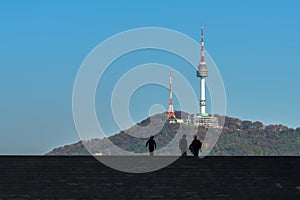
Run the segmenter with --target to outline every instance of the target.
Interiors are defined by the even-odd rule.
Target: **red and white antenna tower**
[[[167,114],[168,112],[168,118],[169,122],[174,122],[172,123],[176,122],[177,119],[176,118],[174,111],[172,97],[172,71],[170,71],[170,91],[169,104],[169,108]]]

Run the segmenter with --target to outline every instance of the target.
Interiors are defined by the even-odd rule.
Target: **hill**
[[[265,125],[258,121],[254,122],[226,116],[223,130],[217,143],[209,155],[228,156],[275,156],[300,156],[300,128],[290,128],[281,124],[277,125]],[[114,155],[116,150],[109,148],[109,143],[111,142],[120,148],[129,152],[142,153],[148,152],[145,145],[149,134],[154,134],[159,147],[163,147],[170,143],[179,129],[180,125],[181,134],[186,134],[191,142],[192,133],[196,133],[202,141],[205,136],[207,129],[203,127],[199,127],[186,124],[171,124],[165,123],[167,114],[163,113],[151,117],[146,119],[132,127],[107,138],[99,139],[97,138],[86,141],[80,141],[74,144],[68,145],[51,150],[45,155],[90,155],[85,146],[93,153],[101,152],[105,155]],[[180,153],[178,147],[164,150],[165,155],[172,155]],[[188,113],[182,112],[176,112],[176,116],[183,119],[187,118]],[[135,137],[136,135],[145,137],[146,138]]]

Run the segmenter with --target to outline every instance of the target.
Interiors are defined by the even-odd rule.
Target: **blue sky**
[[[92,49],[102,41],[119,32],[134,28],[151,26],[169,28],[179,31],[200,42],[200,26],[204,21],[206,29],[206,48],[218,66],[223,78],[227,95],[227,115],[243,119],[258,120],[267,123],[283,124],[294,127],[300,126],[300,98],[299,87],[300,62],[299,58],[300,46],[300,15],[299,10],[300,4],[297,0],[283,1],[189,1],[189,3],[181,1],[15,1],[0,1],[0,89],[1,93],[0,116],[0,154],[42,154],[55,147],[72,143],[79,140],[72,118],[72,90],[77,71],[84,59]],[[132,109],[133,116],[137,121],[147,115],[138,102],[143,100],[137,95],[136,102],[140,109]],[[159,95],[158,102],[165,102],[167,95]],[[146,107],[153,103],[153,99],[146,102]],[[102,105],[98,105],[100,113]],[[108,128],[111,133],[115,130]],[[153,88],[148,91],[157,90]]]

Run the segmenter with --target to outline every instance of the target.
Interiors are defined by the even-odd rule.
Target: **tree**
[[[243,121],[242,120],[241,125],[243,130],[251,128],[252,122],[247,120]]]
[[[253,128],[258,129],[263,129],[263,125],[264,126],[262,122],[256,121],[252,124],[252,126]]]

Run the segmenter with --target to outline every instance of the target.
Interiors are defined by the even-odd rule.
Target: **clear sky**
[[[300,127],[300,94],[299,90],[300,80],[300,62],[299,58],[300,48],[300,2],[296,0],[268,1],[255,0],[243,1],[198,1],[62,1],[26,1],[2,0],[0,4],[0,87],[1,94],[0,115],[0,154],[43,154],[54,147],[72,143],[79,140],[72,117],[72,90],[77,71],[84,59],[92,49],[102,41],[115,34],[133,28],[151,26],[169,28],[182,32],[199,42],[201,23],[205,22],[206,32],[206,48],[218,66],[223,78],[227,95],[227,115],[250,120],[258,120],[268,124],[283,124],[293,127]],[[132,112],[133,118],[138,121],[144,118],[149,111],[137,103],[137,110],[133,105]],[[159,103],[168,103],[168,94],[166,88],[155,100]],[[109,119],[107,127],[109,133],[113,133],[115,129],[109,129]],[[136,102],[143,101],[137,93]],[[155,102],[151,99],[144,104],[149,105]],[[101,107],[98,102],[98,110],[102,116]],[[148,52],[155,57],[154,52]],[[109,90],[110,86],[103,88]],[[147,90],[147,86],[141,90]]]

